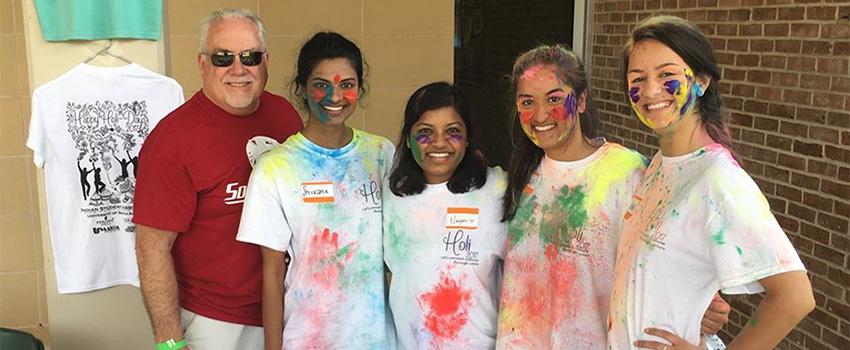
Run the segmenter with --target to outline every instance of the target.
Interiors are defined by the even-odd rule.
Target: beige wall
[[[453,80],[454,0],[413,1],[409,0],[325,0],[312,2],[292,0],[233,0],[229,1],[167,0],[171,72],[184,88],[187,98],[199,88],[201,83],[195,61],[199,45],[198,26],[201,19],[214,9],[224,7],[238,7],[251,9],[259,14],[266,24],[268,35],[268,49],[271,57],[268,90],[288,96],[288,83],[292,79],[298,51],[302,43],[318,30],[338,31],[359,45],[368,64],[365,80],[370,90],[357,114],[349,121],[349,125],[395,139],[401,124],[401,117],[407,97],[418,87],[434,80]]]
[[[20,0],[0,0],[0,68],[0,113],[0,326],[21,329],[33,333],[45,341],[47,337],[47,306],[45,294],[43,260],[35,173],[31,153],[24,147],[29,114],[30,89],[28,81],[24,29],[23,12]]]
[[[42,39],[32,0],[0,0],[0,116],[0,326],[24,329],[49,342],[52,349],[152,349],[152,338],[138,289],[130,286],[121,286],[89,293],[59,295],[57,291],[49,235],[46,225],[43,176],[32,164],[32,154],[24,145],[29,121],[30,95],[34,88],[60,75],[105,45],[105,41],[48,43]],[[256,11],[267,23],[271,57],[269,90],[288,96],[287,83],[291,79],[298,48],[315,30],[336,30],[359,44],[369,65],[366,78],[370,91],[350,125],[393,138],[397,135],[406,98],[417,87],[433,80],[452,80],[454,1],[338,0],[316,2],[269,0],[242,1],[165,0],[164,30],[168,35],[158,42],[130,40],[115,41],[112,51],[153,70],[175,77],[183,86],[188,97],[201,86],[195,62],[198,45],[198,25],[201,18],[217,7],[244,7]],[[94,65],[122,65],[113,59],[95,59]]]

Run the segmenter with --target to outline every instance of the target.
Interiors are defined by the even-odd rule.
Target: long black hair
[[[554,66],[556,75],[560,82],[569,85],[574,91],[578,99],[584,96],[585,102],[584,112],[579,112],[579,120],[583,137],[586,143],[597,137],[601,128],[590,93],[589,84],[583,63],[574,53],[561,45],[542,45],[520,55],[516,60],[513,67],[511,76],[512,88],[515,95],[519,79],[526,70],[536,65]],[[502,221],[511,220],[515,215],[521,195],[531,176],[544,156],[544,151],[532,142],[522,131],[517,111],[513,112],[511,137],[515,147],[510,159],[508,170],[508,182],[503,203],[503,214]]]
[[[464,193],[474,188],[480,188],[486,183],[487,173],[487,165],[479,146],[472,120],[471,111],[468,101],[458,87],[447,82],[442,81],[428,84],[415,91],[408,100],[404,112],[404,120],[396,149],[394,165],[389,175],[389,186],[391,191],[398,196],[412,195],[421,193],[425,188],[425,179],[422,168],[416,163],[408,143],[412,127],[424,113],[446,107],[452,107],[458,114],[464,122],[467,132],[467,145],[464,156],[449,180],[447,186],[452,193]]]
[[[702,76],[711,78],[708,86],[701,97],[697,97],[697,101],[701,122],[709,135],[714,141],[721,144],[732,153],[732,139],[722,111],[722,102],[719,90],[720,73],[712,46],[706,36],[701,32],[697,26],[679,17],[665,15],[649,17],[638,24],[623,49],[624,77],[628,69],[630,52],[635,44],[643,40],[655,40],[667,46],[683,59],[697,77]]]
[[[306,90],[307,80],[315,67],[323,60],[341,58],[347,59],[357,74],[359,93],[361,97],[366,93],[366,83],[364,80],[364,65],[366,65],[360,50],[354,42],[335,32],[317,32],[306,42],[302,46],[299,52],[296,68],[296,76],[290,84],[290,90],[294,92],[293,95],[298,97],[303,108],[307,109],[307,97]]]

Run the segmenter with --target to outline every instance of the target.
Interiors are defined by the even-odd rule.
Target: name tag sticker
[[[319,182],[306,182],[302,183],[302,194],[303,202],[308,203],[334,203],[334,189],[333,182],[329,181],[321,181]]]
[[[479,222],[479,208],[457,207],[448,207],[446,215],[446,229],[477,229]]]

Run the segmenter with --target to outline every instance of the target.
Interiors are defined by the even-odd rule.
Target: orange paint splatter
[[[469,290],[464,290],[456,280],[452,279],[451,275],[445,272],[441,272],[439,282],[431,292],[423,294],[419,297],[420,307],[426,311],[425,320],[425,327],[433,335],[432,345],[439,349],[443,341],[455,338],[463,327],[468,321],[468,311],[471,301],[471,294]]]

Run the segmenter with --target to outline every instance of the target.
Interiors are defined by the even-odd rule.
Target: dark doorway
[[[509,127],[515,109],[509,76],[515,58],[521,53],[541,44],[561,43],[570,46],[573,41],[574,2],[569,0],[518,1],[514,0],[455,0],[455,35],[454,80],[469,97],[475,116],[474,121],[483,142],[483,149],[491,163],[501,165],[505,169],[512,148]]]

